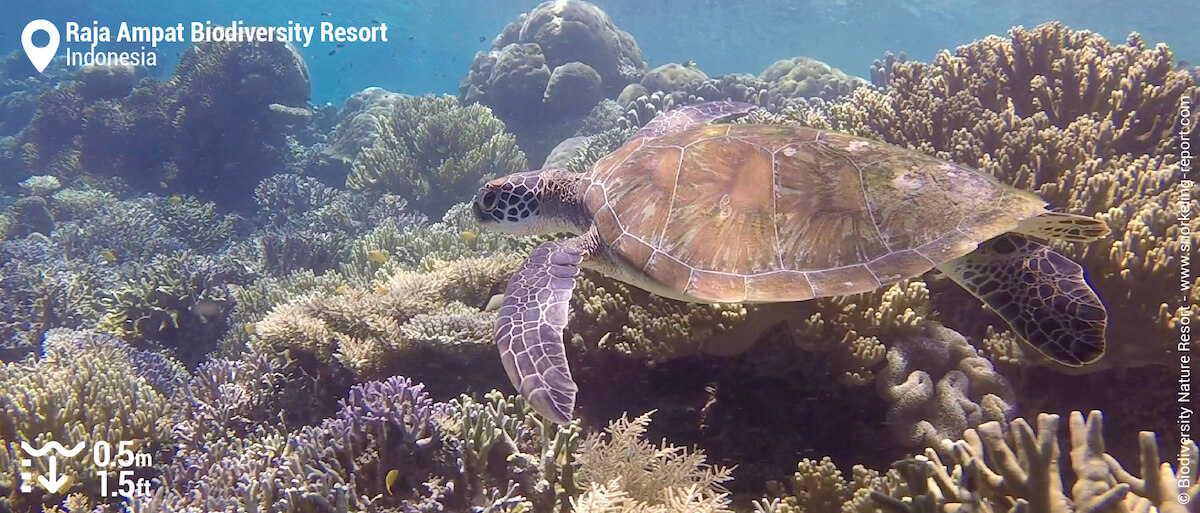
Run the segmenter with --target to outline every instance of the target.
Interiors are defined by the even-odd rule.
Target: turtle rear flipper
[[[1070,242],[1091,242],[1107,236],[1111,231],[1103,221],[1090,217],[1072,214],[1056,212],[1046,212],[1040,215],[1021,221],[1014,232],[1045,240],[1062,240]]]
[[[570,420],[574,409],[577,386],[573,380],[565,353],[563,331],[568,321],[569,303],[581,264],[595,246],[595,237],[594,233],[571,239],[547,242],[537,247],[510,280],[500,307],[495,328],[495,338],[504,368],[514,386],[530,403],[534,410],[552,421],[562,423]]]
[[[1015,333],[1047,357],[1063,365],[1075,367],[1094,362],[1104,354],[1105,347],[1106,309],[1086,281],[1082,267],[1046,246],[1017,235],[1005,234],[981,244],[975,252],[938,267],[952,279],[975,295],[1007,321]]]

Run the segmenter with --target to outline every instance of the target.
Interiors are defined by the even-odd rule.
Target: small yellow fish
[[[343,284],[338,286],[335,291],[337,294],[342,295],[347,294],[352,289],[347,285]]]
[[[387,254],[382,251],[378,250],[371,250],[366,253],[367,259],[378,264],[382,264],[386,262],[388,258]]]
[[[390,291],[389,290],[388,288],[382,285],[376,285],[374,289],[377,294],[386,294]]]
[[[173,195],[168,198],[168,202],[173,205],[178,205],[182,203],[183,199],[181,195],[176,194],[174,195]]]
[[[244,330],[245,334],[249,335],[253,335],[256,331],[256,324],[252,322],[244,325]]]
[[[99,255],[102,259],[109,263],[115,263],[118,259],[117,255],[111,250],[105,249],[100,252]]]
[[[397,469],[392,469],[387,472],[385,479],[385,486],[387,491],[389,495],[393,495],[392,488],[393,484],[397,481],[400,473]]]
[[[468,230],[460,232],[459,236],[461,240],[468,242],[472,242],[478,239],[479,236],[477,232],[473,230]]]

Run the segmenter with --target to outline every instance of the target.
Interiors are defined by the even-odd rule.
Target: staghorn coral
[[[57,332],[51,336],[75,340],[59,341],[36,361],[19,363],[0,363],[0,442],[0,489],[10,491],[18,486],[17,461],[26,456],[20,447],[22,440],[39,447],[52,440],[69,445],[84,442],[89,449],[95,442],[135,441],[134,450],[155,454],[167,446],[170,430],[169,404],[166,396],[147,380],[129,378],[153,370],[148,366],[139,367],[135,353],[116,341],[84,332],[72,333]],[[59,460],[58,470],[72,477],[63,493],[76,491],[94,495],[100,488],[88,458],[63,459]],[[9,495],[19,501],[38,502],[38,494]],[[35,459],[33,470],[39,474],[47,471],[45,459]]]
[[[587,489],[571,502],[574,510],[583,513],[634,512],[731,512],[728,493],[722,484],[732,479],[732,468],[707,465],[705,453],[698,449],[693,450],[664,443],[658,447],[643,439],[653,411],[632,419],[623,417],[610,423],[603,434],[597,433],[589,436],[583,443],[577,455],[580,477],[588,483]]]
[[[1067,490],[1060,468],[1059,415],[1039,414],[1036,430],[1023,419],[1014,420],[1006,431],[999,422],[989,422],[966,432],[962,440],[941,442],[939,446],[900,464],[912,490],[911,501],[927,504],[925,511],[952,511],[970,504],[983,508],[1016,507],[1015,511],[1062,513],[1101,511],[1158,511],[1173,513],[1189,511],[1184,505],[1200,493],[1194,467],[1181,475],[1160,459],[1155,433],[1143,431],[1139,435],[1141,478],[1131,474],[1106,451],[1102,431],[1103,415],[1094,410],[1086,416],[1076,410],[1070,414],[1069,427],[1070,440],[1069,463],[1076,480]],[[912,506],[898,495],[892,496],[876,493],[873,498],[885,511],[912,512]],[[1186,442],[1178,454],[1193,462],[1199,453],[1194,443]]]
[[[477,512],[528,511],[533,504],[521,495],[522,487],[509,479],[536,476],[536,470],[514,456],[503,467],[526,474],[512,475],[498,468],[468,467],[471,442],[459,437],[469,436],[458,424],[471,422],[481,433],[497,429],[527,429],[530,415],[525,405],[494,397],[485,404],[468,399],[453,403],[434,402],[421,384],[397,376],[383,382],[367,382],[352,387],[334,417],[284,434],[256,424],[257,430],[244,436],[221,437],[205,444],[185,447],[159,480],[160,486],[153,497],[137,497],[133,506],[137,510],[200,511],[382,511],[431,512],[447,510]],[[561,435],[579,430],[550,426]],[[556,446],[546,457],[564,453],[564,448]],[[521,436],[522,442],[536,442],[535,438]]]
[[[347,188],[363,191],[388,192],[404,196],[411,201],[416,209],[432,215],[440,215],[460,198],[469,197],[486,178],[526,170],[526,161],[514,138],[505,131],[505,125],[486,107],[478,105],[460,106],[452,96],[430,96],[403,98],[396,101],[378,138],[373,145],[364,149],[354,163],[346,182]]]
[[[978,355],[977,351],[959,334],[941,326],[925,325],[920,332],[893,338],[886,354],[886,364],[880,372],[876,385],[881,396],[890,403],[887,421],[898,441],[904,446],[912,448],[933,445],[944,439],[959,437],[967,429],[988,421],[1008,421],[1015,412],[1015,393],[1006,379],[995,371],[990,361]]]

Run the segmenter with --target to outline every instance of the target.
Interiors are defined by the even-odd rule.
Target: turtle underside
[[[1015,229],[1020,221],[1045,213],[1044,202],[1034,195],[1008,187],[979,172],[900,147],[816,129],[778,125],[710,125],[660,137],[635,139],[595,164],[585,183],[584,203],[612,260],[633,276],[689,299],[706,302],[761,302],[794,301],[864,292],[919,274],[974,251],[979,243]]]

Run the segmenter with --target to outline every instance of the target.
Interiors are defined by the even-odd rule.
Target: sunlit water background
[[[1150,43],[1167,42],[1180,60],[1200,61],[1200,1],[1166,0],[1143,4],[1106,0],[985,2],[941,0],[881,2],[870,0],[756,0],[731,2],[722,0],[596,0],[612,17],[617,26],[634,35],[650,65],[693,60],[710,76],[732,73],[758,73],[777,59],[805,56],[822,60],[851,74],[866,76],[871,62],[888,51],[905,52],[911,58],[928,62],[939,49],[952,48],[990,34],[1003,34],[1014,25],[1031,26],[1057,19],[1074,29],[1089,29],[1117,43],[1136,30]],[[340,102],[348,95],[371,85],[408,93],[455,93],[476,52],[488,49],[494,36],[519,13],[527,12],[540,2],[529,0],[376,0],[357,2],[306,0],[250,2],[214,1],[192,2],[58,0],[41,2],[7,2],[0,25],[0,47],[5,53],[20,48],[21,30],[30,19],[45,18],[61,26],[68,21],[114,27],[122,21],[137,25],[166,25],[204,21],[227,24],[233,21],[274,26],[295,22],[312,26],[328,20],[339,26],[369,25],[375,19],[388,24],[389,43],[336,45],[317,42],[302,50],[312,73],[313,103]],[[183,44],[168,44],[160,49],[157,75],[168,75]]]

